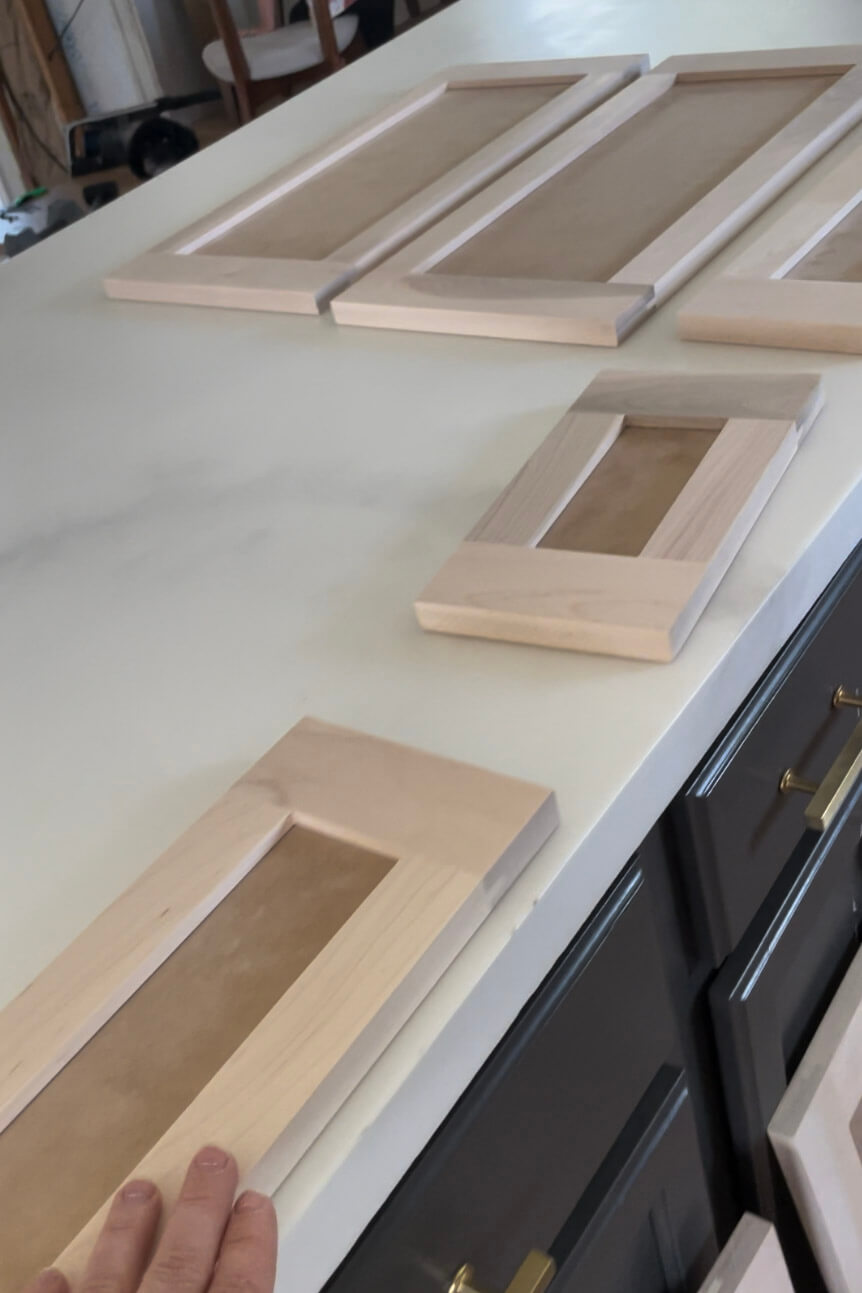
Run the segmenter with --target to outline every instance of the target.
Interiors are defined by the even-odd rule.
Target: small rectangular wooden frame
[[[675,657],[739,549],[821,407],[820,379],[815,375],[627,373],[609,371],[596,377],[415,602],[419,624],[429,630],[660,661]],[[591,476],[624,428],[675,427],[716,432],[715,439],[637,556],[552,549],[537,546]]]
[[[862,1269],[862,951],[854,959],[769,1126],[769,1135],[809,1238],[829,1293],[857,1293]]]
[[[793,271],[811,255],[826,256],[833,237],[841,238],[841,255],[855,251],[856,274],[862,264],[862,147],[858,148],[803,197],[739,258],[695,296],[678,315],[679,334],[686,339],[862,353],[862,281],[844,281],[840,278],[794,277]],[[849,218],[855,226],[845,234],[838,227]]]
[[[861,46],[673,57],[575,124],[332,301],[335,320],[344,324],[614,346],[862,118]],[[836,81],[799,110],[774,118],[785,123],[761,143],[758,135],[743,160],[694,188],[641,241],[631,238],[632,220],[650,221],[651,205],[660,208],[681,174],[684,149],[695,150],[695,171],[710,154],[697,129],[686,124],[687,107],[678,108],[672,146],[676,155],[654,159],[626,135],[626,152],[619,147],[626,125],[662,105],[674,87],[775,85],[783,78],[837,77]],[[591,199],[589,178],[579,187],[574,178],[556,208],[550,198],[541,272],[530,268],[536,238],[534,217],[512,224],[521,203],[533,210],[543,187],[575,164],[590,166],[590,154],[604,179]],[[473,240],[494,233],[498,275],[471,264],[480,257]],[[621,267],[590,268],[607,256],[608,232],[616,227],[623,256],[635,252]],[[554,232],[570,250],[583,281],[556,272],[560,257],[552,248]],[[732,158],[735,136],[752,113],[736,104],[742,119],[722,144]],[[514,254],[523,264],[507,277],[503,266]],[[442,263],[460,256],[461,267],[454,273]],[[656,119],[645,115],[649,130]]]
[[[457,66],[440,73],[363,123],[280,171],[106,278],[105,291],[113,298],[317,314],[338,291],[566,125],[579,118],[649,67],[646,55]],[[421,187],[343,243],[318,258],[291,258],[254,252],[255,237],[249,235],[250,248],[246,254],[211,254],[212,244],[289,195],[298,192],[346,160],[360,158],[363,150],[412,120],[452,90],[496,90],[559,85],[561,91],[471,154],[441,174],[433,175]],[[328,205],[351,206],[351,188],[326,199]],[[418,163],[427,153],[414,142],[412,152]]]
[[[738,1224],[715,1265],[701,1288],[700,1293],[794,1293],[775,1227],[753,1214],[745,1214]]]
[[[188,1159],[200,1145],[214,1140],[232,1148],[243,1177],[270,1191],[279,1184],[395,1035],[504,892],[558,824],[554,795],[541,787],[306,718],[288,733],[0,1014],[0,1129],[15,1130],[13,1121],[294,825],[378,854],[393,865],[133,1171],[156,1180],[168,1204],[176,1197]],[[104,1217],[104,1206],[63,1252],[58,1265],[75,1282]]]

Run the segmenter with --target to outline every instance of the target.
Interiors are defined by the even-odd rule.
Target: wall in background
[[[63,48],[87,113],[110,112],[151,100],[161,93],[160,83],[138,11],[133,0],[85,0],[64,37]],[[61,31],[74,13],[79,0],[46,0],[56,30]],[[175,6],[162,0],[159,8],[169,9]]]
[[[17,8],[0,0],[0,46],[5,73],[20,110],[12,109],[19,123],[20,147],[23,159],[22,165],[38,183],[50,185],[66,178],[62,163],[65,151],[64,137],[57,124],[49,92],[33,54],[27,34],[20,19]],[[5,182],[13,198],[23,186],[11,175]]]
[[[10,146],[1,125],[0,127],[0,207],[5,206],[16,196],[23,191],[24,186]]]
[[[200,55],[203,45],[213,37],[208,22],[208,11],[204,5],[201,13],[195,14],[192,7],[179,3],[165,4],[164,0],[135,0],[136,8],[163,93],[169,95],[190,93],[209,87],[212,83],[204,70]]]

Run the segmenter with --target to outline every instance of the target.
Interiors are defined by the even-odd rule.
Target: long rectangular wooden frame
[[[862,203],[862,147],[858,147],[805,195],[739,258],[697,295],[678,315],[679,334],[686,339],[810,349],[862,354],[862,283],[789,279],[792,270],[831,235],[837,226]]]
[[[768,1128],[769,1135],[830,1293],[855,1293],[862,1268],[862,951],[856,955]]]
[[[331,296],[559,130],[616,92],[648,67],[647,55],[633,55],[460,66],[436,75],[371,118],[285,168],[107,277],[103,284],[112,298],[315,314],[323,309]],[[566,82],[578,76],[574,84],[321,260],[205,255],[207,245],[410,117],[451,89]]]
[[[668,59],[507,173],[332,301],[332,311],[338,323],[557,342],[615,346],[862,118],[862,46],[840,47],[686,56]],[[840,79],[605,282],[548,281],[439,274],[428,272],[595,145],[668,92],[676,81],[733,79],[756,73],[769,77],[800,73],[841,73]]]
[[[7,1126],[293,825],[300,825],[395,859],[389,872],[134,1170],[157,1181],[168,1204],[175,1198],[188,1160],[197,1147],[215,1139],[235,1152],[242,1176],[269,1192],[281,1182],[558,823],[554,794],[541,787],[306,718],[287,734],[0,1014],[0,1131]],[[73,1281],[80,1277],[107,1204],[62,1254],[58,1264]]]
[[[673,660],[717,587],[822,405],[820,378],[814,375],[713,375],[626,373],[600,373],[549,435],[414,604],[420,625],[428,630],[658,661]],[[625,427],[675,425],[718,431],[715,440],[637,557],[539,548],[538,544]]]

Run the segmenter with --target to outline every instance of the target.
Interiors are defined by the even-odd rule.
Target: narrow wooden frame
[[[644,55],[456,66],[435,76],[360,125],[290,165],[111,275],[103,281],[108,296],[116,298],[317,314],[339,290],[566,125],[576,120],[644,71],[649,59]],[[273,202],[298,189],[440,98],[448,90],[565,83],[576,78],[575,83],[321,260],[199,254],[202,249]]]
[[[414,604],[420,625],[429,630],[660,661],[675,657],[739,549],[822,405],[820,382],[816,375],[713,375],[626,373],[601,372],[558,424]],[[625,427],[671,426],[675,424],[719,433],[638,556],[548,549],[537,546]]]
[[[767,1130],[830,1293],[855,1293],[862,1268],[862,953],[857,953]]]
[[[737,260],[702,290],[678,315],[679,334],[686,339],[811,349],[862,354],[862,282],[819,281],[789,277],[796,266],[826,241],[841,222],[862,204],[862,147],[858,148],[802,198]],[[862,259],[862,236],[858,253]]]
[[[701,1288],[700,1293],[794,1293],[775,1228],[764,1220],[749,1213],[742,1217],[712,1270]]]
[[[269,1191],[278,1185],[407,1019],[499,898],[559,822],[554,795],[543,788],[306,718],[283,738],[0,1014],[0,1132],[21,1111],[295,824],[394,859],[390,870],[134,1170],[157,1181],[168,1205],[175,1198],[189,1157],[204,1142],[226,1143],[235,1152],[242,1176]],[[80,1276],[107,1203],[61,1255],[59,1265],[73,1281]]]
[[[542,148],[334,300],[333,313],[338,323],[534,340],[615,346],[862,118],[861,46],[690,56],[669,59]],[[631,119],[661,99],[677,82],[737,79],[752,75],[766,78],[836,72],[840,78],[606,281],[583,282],[433,273],[434,268]],[[672,182],[672,161],[668,159],[668,183]]]

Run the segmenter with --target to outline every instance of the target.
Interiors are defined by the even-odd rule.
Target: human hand
[[[237,1293],[273,1293],[276,1267],[277,1229],[274,1207],[267,1197],[248,1190],[233,1204],[239,1173],[234,1157],[213,1146],[200,1150],[190,1165],[178,1199],[155,1252],[151,1253],[162,1206],[158,1190],[150,1181],[131,1181],[116,1194],[77,1293]],[[58,1270],[44,1270],[23,1293],[71,1293],[69,1283]]]

